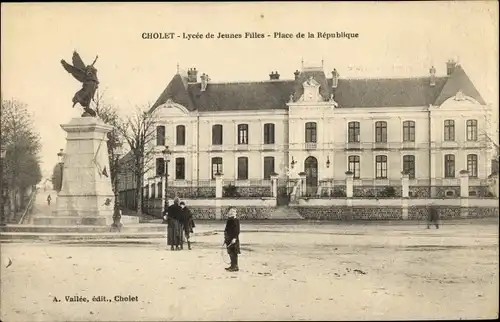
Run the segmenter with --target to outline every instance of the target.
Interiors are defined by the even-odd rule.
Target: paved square
[[[304,225],[296,226],[256,225],[243,223],[240,273],[229,273],[224,270],[227,255],[221,251],[222,233],[197,237],[192,251],[172,252],[166,249],[164,240],[133,240],[126,243],[105,244],[93,241],[85,243],[2,243],[1,294],[1,321],[120,321],[177,320],[268,320],[449,319],[498,318],[498,226],[483,224],[445,224],[438,230],[427,230],[421,225]],[[223,228],[220,224],[200,226],[200,232]],[[89,302],[67,302],[66,297],[86,298]],[[132,301],[115,302],[117,294]],[[6,269],[8,258],[12,258],[12,264]],[[107,301],[93,302],[91,298],[100,299]]]

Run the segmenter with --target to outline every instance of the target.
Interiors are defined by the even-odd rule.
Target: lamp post
[[[122,143],[118,141],[115,145],[113,149],[114,163],[114,199],[114,203],[113,222],[111,226],[111,230],[116,230],[120,232],[122,226],[121,221],[120,207],[119,186],[120,183],[119,178],[120,168],[119,163],[119,159],[122,154]]]
[[[4,221],[5,215],[5,211],[4,204],[5,206],[4,199],[4,190],[5,184],[3,175],[4,171],[3,172],[4,161],[6,154],[6,147],[3,145],[1,145],[0,162],[0,183],[1,187],[0,188],[1,192],[0,207],[1,207],[0,212],[1,210],[0,217],[0,225],[4,225],[5,223],[5,219]]]
[[[169,150],[169,146],[165,146],[165,148],[163,151],[164,160],[165,166],[165,174],[164,172],[165,177],[164,196],[165,200],[164,205],[164,209],[165,211],[168,207],[168,164],[170,160],[169,158],[170,158],[171,151]]]
[[[62,189],[63,179],[63,174],[64,158],[64,154],[63,149],[59,149],[61,150],[57,153],[59,166],[60,172],[60,183],[61,183],[59,191],[63,190]]]
[[[329,156],[327,156],[326,167],[329,168],[330,167],[330,163]]]

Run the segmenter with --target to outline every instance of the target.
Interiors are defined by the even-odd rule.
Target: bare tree
[[[40,138],[33,125],[33,117],[28,113],[26,104],[15,100],[2,100],[0,115],[1,115],[0,136],[1,145],[5,146],[7,151],[5,159],[2,162],[2,183],[7,190],[6,195],[11,198],[9,205],[10,211],[17,211],[19,206],[23,207],[24,195],[26,188],[33,186],[40,182],[42,178],[38,154],[41,148]]]
[[[134,113],[121,122],[119,130],[130,148],[130,152],[132,155],[132,161],[126,170],[132,172],[134,175],[136,202],[138,215],[142,217],[142,187],[144,176],[152,167],[153,151],[154,145],[150,143],[155,139],[155,111],[151,112],[151,106],[144,108],[137,107]]]
[[[97,116],[106,124],[113,126],[113,128],[107,135],[107,145],[110,173],[109,173],[113,187],[114,191],[117,192],[118,187],[115,186],[116,181],[115,178],[119,171],[116,166],[115,161],[117,156],[115,152],[118,145],[121,144],[122,138],[121,133],[119,130],[121,121],[117,109],[113,105],[105,103],[104,94],[105,90],[102,94],[97,91],[95,96],[92,101],[93,108],[96,112]]]

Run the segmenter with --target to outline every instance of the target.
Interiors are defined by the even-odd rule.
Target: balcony
[[[304,149],[307,150],[316,150],[317,148],[317,143],[315,142],[308,142],[304,144]]]

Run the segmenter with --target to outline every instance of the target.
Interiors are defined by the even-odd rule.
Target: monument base
[[[104,226],[110,226],[113,222],[112,215],[105,215],[93,216],[89,215],[67,216],[60,216],[57,215],[53,216],[42,216],[33,218],[33,225],[43,225],[66,226],[77,226],[81,225]],[[139,217],[133,216],[122,216],[120,221],[123,225],[138,224],[139,222]]]

